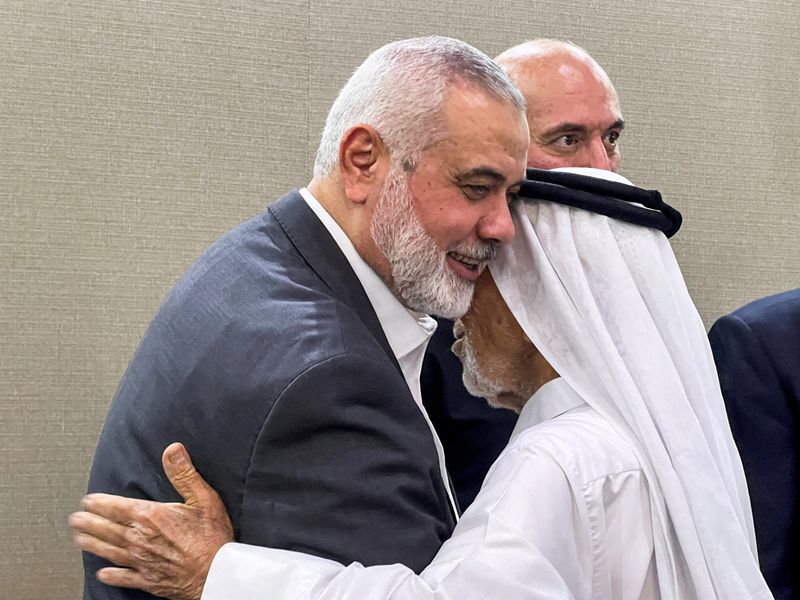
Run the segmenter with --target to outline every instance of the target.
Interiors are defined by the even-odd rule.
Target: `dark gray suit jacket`
[[[234,525],[238,542],[302,551],[346,563],[357,561],[367,565],[401,562],[418,572],[427,565],[454,527],[431,433],[412,397],[363,288],[333,239],[297,192],[293,192],[219,239],[187,272],[166,299],[148,329],[119,386],[100,437],[88,490],[166,501],[180,500],[160,468],[160,454],[170,441],[184,442],[201,474],[220,492]],[[85,554],[85,598],[151,598],[145,594],[102,586],[92,574],[105,563]]]

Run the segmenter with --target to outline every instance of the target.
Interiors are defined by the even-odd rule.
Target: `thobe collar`
[[[516,424],[511,436],[512,439],[521,432],[560,415],[585,403],[583,399],[560,377],[546,383],[537,390],[526,403],[520,413]]]

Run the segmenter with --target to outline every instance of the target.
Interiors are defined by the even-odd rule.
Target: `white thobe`
[[[401,600],[525,599],[575,599],[622,600],[657,597],[649,495],[643,473],[631,447],[560,378],[546,384],[526,403],[507,448],[492,467],[476,500],[463,515],[451,539],[444,544],[429,567],[418,576],[402,564],[366,568],[356,563],[348,566],[304,554],[232,543],[224,546],[215,558],[202,596],[203,600],[313,600],[388,599]]]

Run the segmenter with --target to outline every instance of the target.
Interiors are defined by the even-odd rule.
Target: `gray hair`
[[[394,162],[407,170],[413,170],[418,154],[441,138],[441,108],[451,84],[460,80],[475,85],[491,96],[510,104],[525,115],[525,100],[507,76],[489,57],[466,43],[451,38],[432,36],[397,41],[386,45],[375,51],[358,67],[340,92],[330,109],[322,135],[314,167],[314,177],[328,176],[338,163],[340,141],[347,130],[360,123],[373,126],[387,146]]]

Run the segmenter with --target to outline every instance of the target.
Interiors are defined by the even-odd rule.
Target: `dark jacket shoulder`
[[[88,489],[159,500],[180,500],[162,473],[160,454],[168,443],[179,440],[187,446],[198,469],[220,493],[232,516],[239,540],[307,551],[343,560],[402,562],[415,568],[424,566],[453,528],[431,432],[415,404],[365,292],[336,243],[299,194],[294,192],[221,237],[190,267],[165,300],[145,334],[119,386],[100,437]]]

